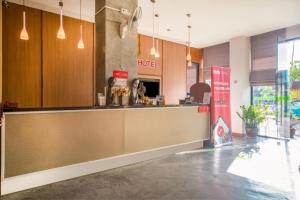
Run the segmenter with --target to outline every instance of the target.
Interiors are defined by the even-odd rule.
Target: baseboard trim
[[[1,184],[1,195],[9,194],[12,193],[37,187],[53,183],[70,179],[102,171],[132,164],[171,154],[176,153],[183,151],[192,150],[203,146],[203,141],[201,140],[191,142],[158,148],[139,152],[121,155],[93,161],[76,164],[37,172],[26,174],[8,178],[4,178]]]
[[[244,137],[246,135],[244,133],[232,132],[232,136],[237,137]]]

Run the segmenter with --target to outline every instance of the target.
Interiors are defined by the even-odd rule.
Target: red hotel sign
[[[126,71],[114,70],[113,73],[113,77],[118,78],[128,79],[128,72]]]
[[[137,60],[137,65],[141,67],[146,67],[155,68],[156,66],[156,62],[152,60],[138,59]]]

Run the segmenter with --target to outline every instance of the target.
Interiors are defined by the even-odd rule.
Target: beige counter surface
[[[157,107],[129,109],[106,109],[58,111],[16,112],[4,113],[4,126],[2,131],[4,142],[4,174],[5,178],[79,163],[97,160],[104,158],[158,148],[173,145],[208,139],[209,135],[209,113],[199,113],[196,105],[187,107]]]

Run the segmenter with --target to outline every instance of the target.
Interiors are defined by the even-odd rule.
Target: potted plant
[[[260,124],[266,120],[266,116],[268,108],[268,106],[266,106],[263,108],[262,109],[261,104],[257,105],[244,106],[246,105],[240,106],[241,110],[241,113],[237,112],[237,114],[243,121],[245,125],[246,133],[248,137],[256,137],[256,136],[258,133],[258,128],[259,124]]]

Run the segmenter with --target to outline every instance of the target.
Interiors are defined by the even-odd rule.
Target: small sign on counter
[[[128,76],[128,72],[127,71],[115,70],[114,70],[112,74],[113,77],[117,79],[116,80],[115,86],[124,87],[128,86],[127,85]]]
[[[210,107],[207,105],[203,105],[198,107],[198,112],[201,113],[205,113],[210,112]]]

